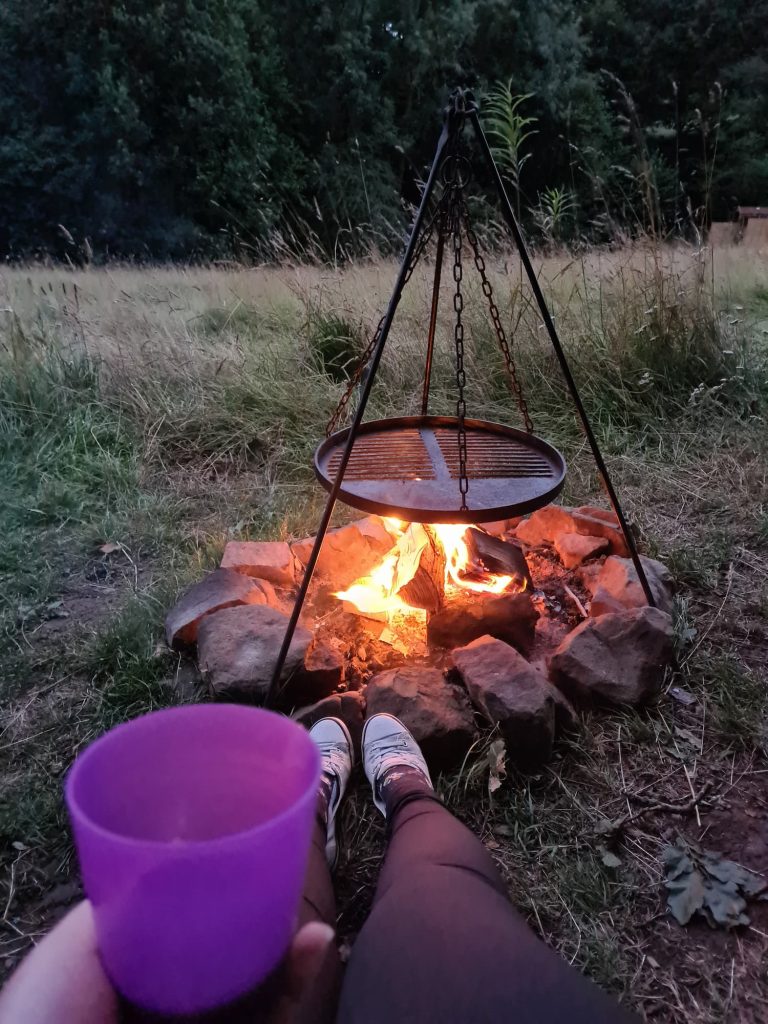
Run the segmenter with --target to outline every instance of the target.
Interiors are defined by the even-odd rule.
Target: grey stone
[[[607,598],[610,597],[614,603],[625,608],[645,607],[647,601],[634,565],[630,559],[611,555],[605,562],[599,575],[590,610],[592,615],[603,614],[614,610]],[[672,577],[667,567],[657,560],[641,556],[641,561],[658,608],[666,612],[672,612]]]
[[[279,586],[288,587],[294,585],[296,576],[294,557],[288,543],[279,541],[269,542],[246,542],[232,541],[226,544],[221,564],[223,568],[230,568],[244,575],[267,580]]]
[[[515,530],[515,537],[532,546],[537,546],[544,543],[552,543],[558,534],[564,532],[574,531],[573,522],[570,509],[556,505],[549,505],[536,511],[527,519],[519,523]]]
[[[356,580],[368,574],[372,568],[380,562],[383,556],[394,547],[395,542],[378,516],[370,516],[351,524],[328,532],[324,540],[316,566],[316,574],[330,581],[339,589],[343,589]],[[314,538],[306,538],[291,545],[292,552],[302,567],[307,565],[314,543]]]
[[[596,591],[598,586],[598,579],[602,569],[602,564],[598,562],[588,562],[577,568],[577,576],[586,589],[593,595]]]
[[[451,657],[455,672],[465,684],[473,702],[489,721],[498,725],[505,740],[508,754],[516,762],[528,766],[542,763],[550,758],[557,725],[564,728],[573,724],[575,717],[571,705],[537,668],[533,667],[518,651],[501,641],[485,635],[464,647],[453,651]]]
[[[665,667],[672,662],[674,653],[672,624],[669,614],[647,606],[585,620],[568,635],[552,656],[549,663],[550,678],[571,699],[603,701],[615,704],[639,705],[657,694],[662,682]]]
[[[611,554],[627,556],[629,552],[626,541],[614,513],[590,506],[584,506],[573,510],[572,515],[573,524],[572,529],[583,535],[604,538],[609,542]]]
[[[322,718],[333,717],[341,719],[349,730],[355,749],[359,752],[361,738],[365,715],[365,699],[361,691],[350,691],[339,694],[333,694],[309,706],[301,708],[293,714],[293,718],[309,729]]]
[[[557,535],[554,543],[555,549],[564,567],[568,569],[576,568],[589,559],[608,551],[610,544],[608,538],[587,536],[573,532],[564,532]]]
[[[326,697],[339,687],[344,677],[344,661],[340,652],[321,642],[315,641],[306,653],[303,663],[296,671],[285,688],[283,696],[283,704],[288,700],[292,706],[301,706],[313,703]]]
[[[465,692],[459,687],[447,681],[439,670],[425,666],[405,665],[376,674],[370,679],[365,692],[368,716],[382,712],[395,715],[408,727],[420,745],[429,764],[437,769],[449,767],[458,763],[473,741],[476,733],[474,717]]]
[[[427,624],[427,638],[430,645],[443,648],[462,646],[486,634],[505,641],[524,653],[530,651],[534,640],[536,623],[539,616],[528,591],[497,595],[469,592],[452,600],[442,609],[430,617]]]
[[[249,579],[230,569],[217,569],[186,590],[168,613],[165,622],[165,634],[169,646],[192,645],[197,639],[199,624],[204,617],[223,609],[245,605],[267,605],[271,599],[269,585],[263,586],[257,581]]]
[[[201,622],[198,634],[198,659],[201,672],[211,691],[217,695],[232,695],[261,700],[266,696],[288,623],[288,617],[270,607],[255,605],[229,608],[208,616]],[[284,681],[301,667],[312,639],[311,632],[299,625],[296,630],[281,677]]]
[[[625,611],[627,607],[602,586],[597,585],[588,609],[593,617]]]

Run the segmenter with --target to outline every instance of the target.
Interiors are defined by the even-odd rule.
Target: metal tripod
[[[537,278],[509,198],[480,121],[478,107],[471,92],[459,88],[452,93],[445,113],[444,123],[388,307],[331,422],[331,428],[338,421],[356,385],[360,386],[359,398],[333,484],[330,490],[278,657],[266,701],[267,705],[273,703],[279,691],[280,679],[351,456],[396,311],[406,284],[438,221],[438,248],[430,318],[422,407],[426,410],[436,321],[443,243],[444,211],[440,210],[428,221],[427,213],[441,167],[449,153],[455,153],[454,144],[466,123],[471,124],[489,172],[496,187],[502,212],[513,238],[532,293],[535,299],[609,499],[615,513],[648,604],[655,607],[656,602],[638,552],[636,542],[625,517]]]

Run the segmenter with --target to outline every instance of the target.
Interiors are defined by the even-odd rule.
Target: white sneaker
[[[430,789],[433,788],[428,768],[419,746],[412,735],[399,719],[392,715],[381,713],[373,716],[366,721],[362,736],[362,749],[365,774],[372,786],[373,799],[376,806],[386,818],[386,807],[381,795],[381,784],[386,774],[394,769],[405,767],[419,771],[423,776]]]
[[[336,826],[336,815],[347,786],[354,762],[354,751],[350,734],[344,722],[337,718],[330,717],[319,720],[308,732],[321,753],[323,775],[330,780],[330,794],[328,802],[326,856],[330,867],[334,868],[338,855],[338,848]]]

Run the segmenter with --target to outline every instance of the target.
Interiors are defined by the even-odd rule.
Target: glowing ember
[[[489,594],[500,594],[506,591],[525,589],[525,582],[515,577],[483,571],[479,574],[477,565],[473,564],[465,538],[466,524],[435,524],[423,527],[419,524],[408,524],[388,517],[384,522],[395,540],[395,546],[367,576],[354,582],[348,589],[334,594],[341,600],[352,603],[362,614],[404,613],[424,615],[423,610],[412,606],[400,596],[399,588],[405,584],[402,578],[403,563],[413,562],[415,549],[417,556],[430,534],[442,548],[446,559],[444,585],[446,596],[461,590]]]

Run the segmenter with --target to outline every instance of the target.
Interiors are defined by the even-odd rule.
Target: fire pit
[[[462,757],[484,719],[497,724],[516,759],[531,763],[549,756],[557,732],[573,721],[571,702],[638,703],[656,694],[671,654],[671,627],[667,613],[648,606],[615,517],[605,509],[547,506],[530,516],[477,527],[463,524],[418,524],[372,516],[329,532],[316,571],[316,583],[296,629],[277,693],[277,704],[288,711],[320,701],[302,715],[341,714],[359,728],[363,707],[396,713],[410,725],[438,767]],[[168,643],[196,648],[201,673],[214,695],[261,702],[267,694],[299,580],[316,538],[292,542],[230,542],[221,567],[189,591],[167,617]],[[659,607],[670,608],[670,578],[661,563],[642,559]]]
[[[315,456],[315,472],[329,496],[315,536],[296,542],[228,544],[222,567],[184,595],[165,623],[168,642],[196,647],[201,670],[213,693],[242,696],[289,708],[315,700],[326,702],[306,714],[361,714],[362,705],[402,716],[430,756],[448,761],[468,748],[482,719],[497,725],[517,759],[533,763],[549,756],[556,733],[574,719],[570,700],[636,704],[656,694],[672,652],[668,574],[661,564],[640,557],[588,419],[470,95],[460,89],[453,94],[391,300],[343,394]],[[462,133],[471,124],[538,307],[611,504],[611,510],[592,507],[570,509],[550,504],[564,486],[565,462],[553,445],[537,437],[464,195],[471,168]],[[433,293],[427,331],[420,416],[362,422],[402,290],[434,236],[436,240]],[[468,257],[477,272],[523,429],[471,418],[467,414],[462,281]],[[430,382],[445,245],[452,261],[456,398],[455,417],[429,415]],[[334,531],[328,530],[337,500],[374,515]],[[351,405],[355,406],[348,428],[341,425]]]

